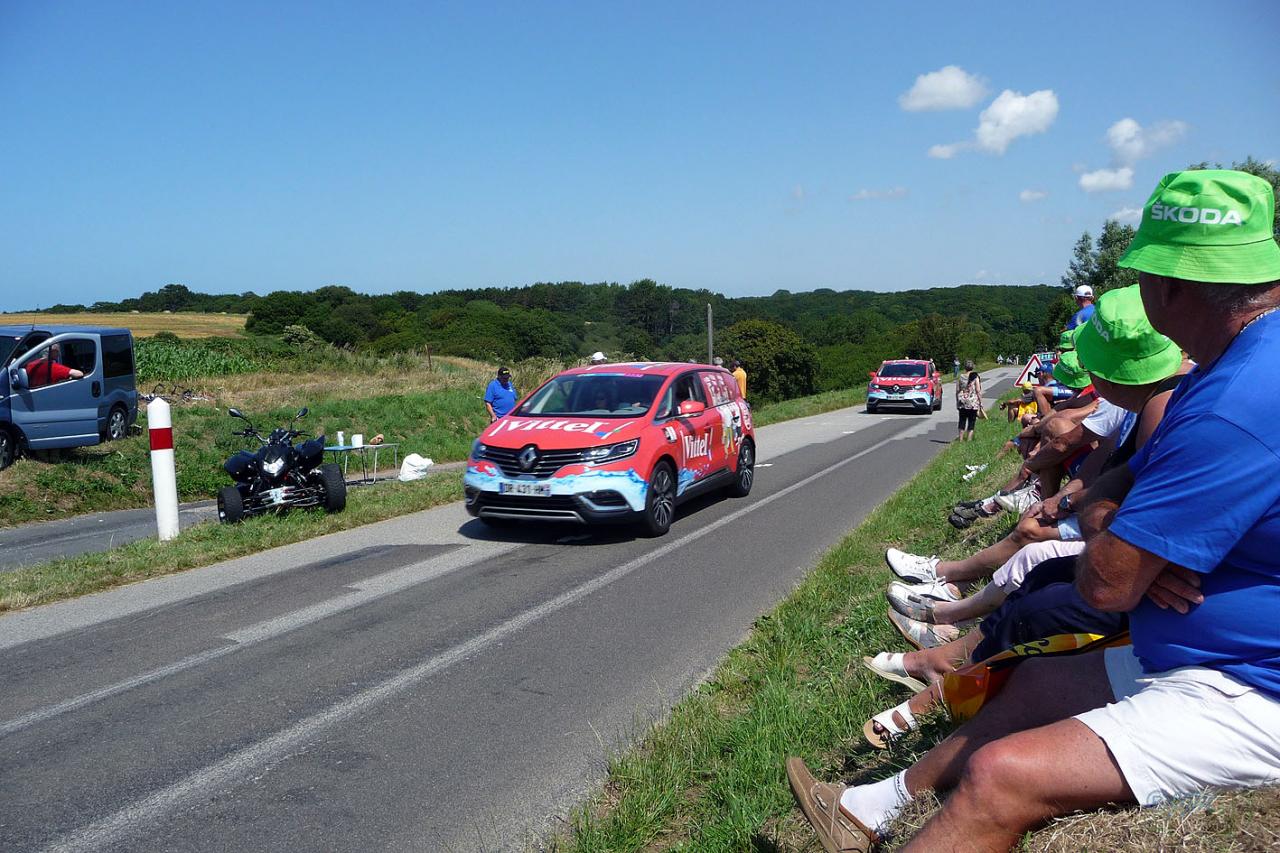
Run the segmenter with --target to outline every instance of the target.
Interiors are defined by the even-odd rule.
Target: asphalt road
[[[804,576],[811,563],[954,436],[953,408],[932,416],[870,415],[850,409],[762,429],[756,490],[745,500],[703,500],[685,507],[667,538],[655,540],[551,526],[494,532],[451,505],[213,566],[0,618],[0,847],[6,850],[496,850],[521,848],[550,829],[603,778],[606,758],[687,692]],[[992,393],[1008,383],[1007,370],[994,372]]]

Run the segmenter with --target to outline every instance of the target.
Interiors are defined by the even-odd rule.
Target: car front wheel
[[[674,468],[668,461],[662,461],[655,468],[651,476],[647,493],[643,521],[645,529],[651,536],[658,537],[667,533],[674,519],[676,498],[676,480]]]

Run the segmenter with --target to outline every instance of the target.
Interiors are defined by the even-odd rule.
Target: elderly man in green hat
[[[1028,661],[1015,670],[1004,688],[973,719],[903,772],[876,784],[847,787],[815,781],[798,758],[786,762],[792,790],[827,850],[866,850],[913,795],[927,789],[950,793],[941,810],[907,843],[905,850],[1008,850],[1029,830],[1058,815],[1111,803],[1153,805],[1208,790],[1280,783],[1280,629],[1280,433],[1275,424],[1280,411],[1280,250],[1273,233],[1275,198],[1269,183],[1242,172],[1198,169],[1166,175],[1144,206],[1141,226],[1120,265],[1138,270],[1141,299],[1151,325],[1179,345],[1198,365],[1180,384],[1159,427],[1129,462],[1099,479],[1078,514],[1089,543],[1079,557],[1076,584],[1084,601],[1103,611],[1128,612],[1133,643],[1101,652]]]

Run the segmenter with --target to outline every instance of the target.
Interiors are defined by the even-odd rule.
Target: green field
[[[128,328],[135,337],[149,337],[161,332],[170,332],[182,338],[233,337],[243,334],[247,318],[245,314],[219,314],[188,312],[137,313],[127,312],[112,313],[82,312],[70,314],[39,312],[0,313],[0,325],[89,325]]]

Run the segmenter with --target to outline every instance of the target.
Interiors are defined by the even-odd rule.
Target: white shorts
[[[1105,665],[1116,702],[1075,716],[1105,742],[1139,804],[1147,807],[1209,789],[1256,787],[1280,782],[1280,702],[1220,671],[1199,667],[1186,667],[1146,676],[1131,646],[1105,649]]]
[[[1053,558],[1078,554],[1084,550],[1084,543],[1075,541],[1049,540],[1026,545],[1000,567],[992,576],[992,582],[1008,595],[1020,587],[1027,574],[1040,563]]]

